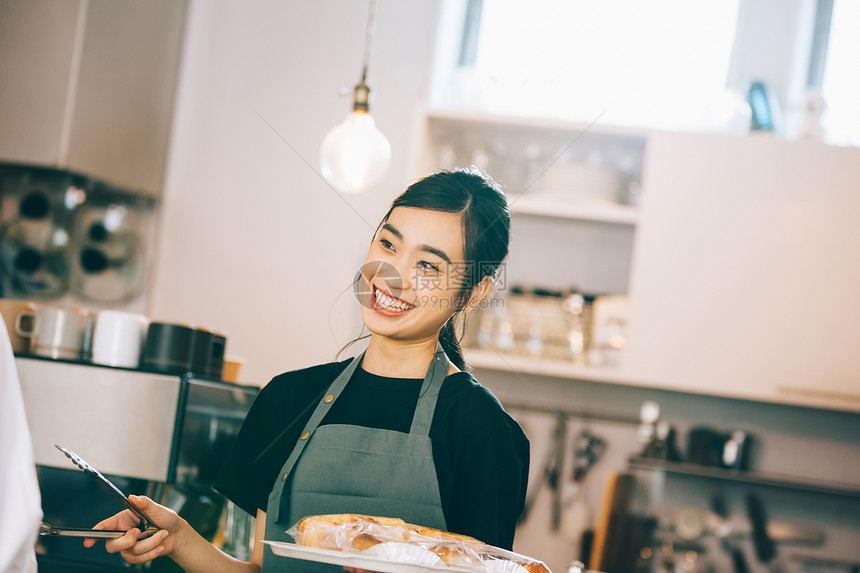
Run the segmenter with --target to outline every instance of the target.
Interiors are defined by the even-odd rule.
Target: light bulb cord
[[[361,79],[354,89],[354,96],[353,111],[364,112],[369,112],[370,103],[371,89],[367,81],[369,63],[371,54],[376,13],[376,0],[370,0],[369,5],[362,70]]]
[[[376,0],[370,0],[366,30],[365,42],[363,58],[363,74],[362,81],[366,81],[367,70],[369,66],[373,40],[376,14]]]

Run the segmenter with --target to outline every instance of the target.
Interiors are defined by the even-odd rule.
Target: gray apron
[[[282,468],[268,498],[265,540],[294,542],[284,531],[307,515],[350,513],[402,518],[405,522],[446,530],[429,431],[440,389],[447,375],[449,361],[440,346],[437,351],[423,381],[409,434],[390,430],[340,424],[319,426],[322,420],[342,391],[363,358],[364,353],[352,360],[331,385],[313,413],[293,451]],[[342,572],[342,567],[276,556],[266,544],[262,569],[264,573],[300,571],[325,573]]]

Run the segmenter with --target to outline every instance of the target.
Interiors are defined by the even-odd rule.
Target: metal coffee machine
[[[20,355],[16,360],[33,441],[45,521],[57,527],[90,527],[124,508],[97,482],[73,466],[54,446],[59,444],[75,451],[125,493],[145,495],[175,510],[206,538],[239,558],[248,558],[253,529],[252,520],[211,487],[259,388],[204,379],[189,373],[173,375]],[[81,539],[41,536],[36,548],[40,572],[113,572],[134,570],[179,571],[171,560],[164,557],[144,566],[131,566],[118,555],[108,554],[100,544],[91,549],[84,549]]]

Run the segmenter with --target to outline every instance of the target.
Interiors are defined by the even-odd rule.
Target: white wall
[[[413,107],[426,96],[439,2],[379,1],[369,77],[377,89],[373,115],[392,145],[392,170],[377,188],[361,196],[339,196],[317,175],[319,146],[324,135],[350,112],[351,99],[337,95],[340,87],[351,88],[359,80],[369,3],[343,0],[304,2],[265,1],[241,2],[198,0],[191,3],[163,204],[161,242],[148,306],[151,319],[187,322],[220,330],[228,337],[227,353],[245,357],[241,382],[261,385],[280,372],[332,360],[337,350],[361,331],[359,308],[349,289],[353,276],[363,259],[376,225],[394,196],[408,183],[406,165]]]

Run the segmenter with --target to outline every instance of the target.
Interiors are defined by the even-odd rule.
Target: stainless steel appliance
[[[216,476],[259,388],[196,378],[190,374],[173,376],[83,363],[19,356],[16,360],[34,446],[45,521],[57,526],[88,527],[124,508],[82,472],[69,468],[68,460],[53,447],[56,443],[73,449],[128,494],[145,494],[175,510],[211,541],[219,535],[219,524],[226,513],[226,499],[212,489]],[[102,548],[84,549],[79,539],[41,537],[37,549],[40,572],[128,571],[130,566],[117,555],[108,554]],[[157,559],[147,571],[177,571],[170,559]]]

